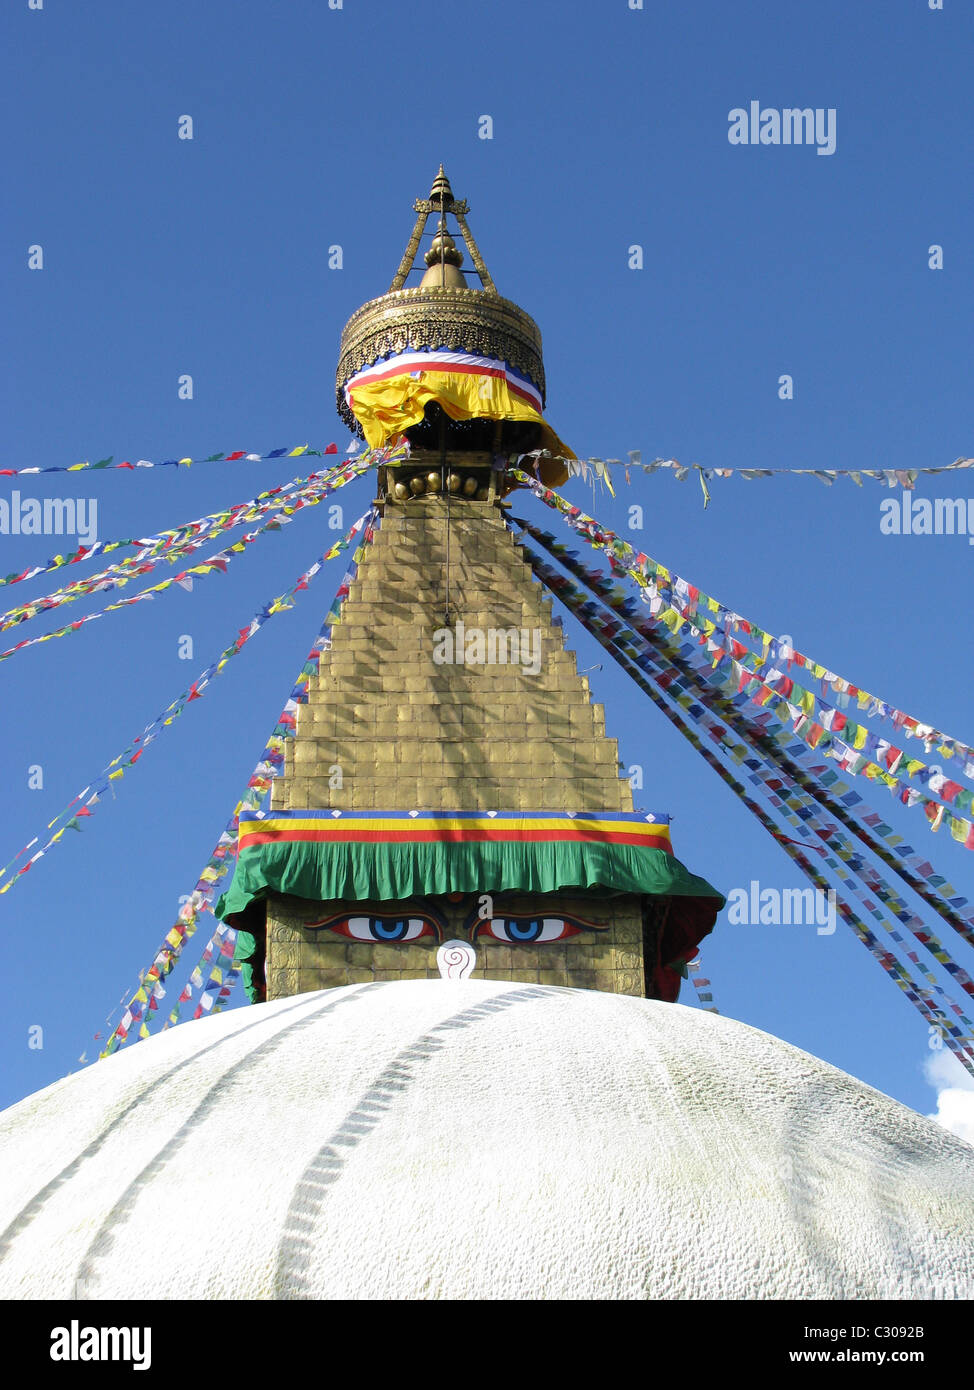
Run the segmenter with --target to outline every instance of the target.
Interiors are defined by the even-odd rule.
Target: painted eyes
[[[370,911],[371,904],[354,916],[346,912],[307,924],[312,928],[328,930],[353,941],[368,943],[398,943],[415,941],[424,938],[443,939],[447,924],[429,907],[413,908],[413,916],[405,905],[398,911],[383,912],[378,904]],[[602,925],[573,918],[536,916],[527,912],[516,915],[501,915],[482,922],[468,919],[466,928],[474,938],[486,938],[510,944],[526,943],[547,943],[564,941],[585,931],[606,930]]]
[[[477,932],[477,936],[485,936],[508,943],[526,943],[559,941],[578,934],[583,929],[562,918],[502,917],[492,919],[481,925]]]
[[[436,935],[435,928],[431,922],[421,917],[408,918],[404,917],[355,916],[336,919],[323,925],[340,934],[354,940],[368,942],[401,942]]]

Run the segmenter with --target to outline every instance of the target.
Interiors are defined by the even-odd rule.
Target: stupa
[[[372,444],[405,434],[409,459],[377,475],[381,525],[349,588],[267,809],[242,816],[236,876],[216,911],[236,928],[252,1005],[155,1035],[33,1095],[0,1116],[0,1297],[44,1299],[954,1299],[974,1297],[974,1151],[963,1141],[843,1073],[754,1028],[676,1002],[682,974],[724,900],[673,856],[665,811],[636,808],[603,719],[505,522],[509,456],[540,449],[539,476],[560,482],[570,453],[545,422],[541,336],[531,318],[497,292],[441,168],[389,292],[354,313],[341,337],[339,411]],[[430,215],[438,215],[419,286],[406,288]],[[467,285],[451,215],[481,282]]]
[[[380,530],[364,556],[288,747],[284,774],[273,786],[270,810],[242,820],[237,875],[217,911],[241,931],[252,997],[274,999],[315,989],[372,981],[437,977],[436,950],[447,939],[473,947],[478,978],[588,988],[673,1000],[701,937],[711,929],[723,900],[707,881],[688,872],[672,853],[666,814],[634,809],[629,783],[619,776],[618,748],[538,585],[504,521],[508,456],[547,449],[539,470],[550,483],[564,480],[568,451],[543,418],[545,383],[540,330],[522,308],[499,295],[441,166],[428,199],[417,200],[415,229],[389,292],[356,310],[342,332],[337,380],[339,412],[374,447],[403,433],[411,445],[407,463],[379,471]],[[447,218],[454,217],[482,283],[468,287]],[[406,288],[428,219],[438,219],[419,286]]]

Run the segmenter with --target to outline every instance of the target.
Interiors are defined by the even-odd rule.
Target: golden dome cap
[[[428,198],[415,200],[416,223],[389,292],[360,306],[351,316],[342,331],[336,383],[338,413],[355,433],[362,432],[346,401],[344,386],[356,373],[390,355],[413,351],[445,349],[504,361],[535,384],[545,404],[545,382],[541,334],[536,322],[517,304],[499,295],[467,224],[467,201],[456,199],[441,165]],[[406,281],[415,264],[429,217],[438,213],[438,224],[424,258],[426,271],[418,285],[406,288]],[[453,216],[473,266],[467,273],[479,276],[480,288],[470,287],[462,268],[464,258],[447,226],[447,216]]]

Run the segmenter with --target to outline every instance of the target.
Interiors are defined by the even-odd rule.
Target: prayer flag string
[[[217,573],[225,574],[236,555],[241,553],[264,533],[278,531],[291,522],[298,511],[318,504],[349,479],[345,475],[339,480],[322,480],[295,491],[282,503],[278,501],[268,507],[264,520],[253,530],[246,533],[231,545],[214,553],[192,566],[141,590],[136,594],[115,601],[66,625],[35,637],[23,639],[12,647],[0,652],[0,662],[31,646],[74,634],[90,623],[111,613],[155,597],[175,584],[188,591],[192,591],[194,579]],[[205,536],[187,544],[185,548],[194,549],[206,543],[209,537]],[[134,574],[116,582],[123,583]],[[0,622],[0,630],[9,625]],[[114,588],[114,583],[102,587]]]
[[[202,671],[188,689],[184,691],[106,767],[95,781],[84,788],[48,826],[49,830],[58,824],[58,829],[20,868],[10,872],[19,859],[38,843],[38,836],[21,850],[0,872],[0,894],[5,893],[71,829],[80,830],[80,819],[88,817],[106,791],[114,791],[115,783],[124,776],[124,772],[139,760],[147,747],[180,715],[188,704],[200,698],[209,685],[270,618],[293,607],[294,596],[307,587],[324,562],[344,548],[346,542],[339,540],[284,593],[267,603],[254,617],[246,628],[240,629],[234,642],[224,650],[218,660]]]
[[[125,582],[122,575],[145,573],[159,559],[181,554],[242,523],[257,519],[268,510],[284,506],[289,496],[298,489],[326,479],[337,484],[352,480],[379,464],[395,461],[399,454],[387,448],[369,451],[361,456],[264,491],[247,501],[147,537],[94,542],[66,555],[55,555],[46,562],[0,578],[0,586],[28,581],[44,573],[101,556],[122,548],[138,547],[138,553],[96,573],[73,582],[49,595],[12,609],[2,616],[2,627],[54,605],[56,600],[96,591],[110,580]]]
[[[686,963],[690,979],[695,991],[698,1002],[704,1010],[717,1014],[720,1012],[713,1002],[713,997],[711,981],[700,975],[701,962],[699,958]]]
[[[859,725],[850,723],[845,715],[778,670],[768,671],[765,679],[745,673],[748,649],[728,636],[726,648],[717,640],[722,634],[719,626],[698,610],[703,602],[730,631],[733,625],[767,645],[774,643],[781,652],[781,643],[681,579],[691,601],[682,612],[666,604],[646,572],[670,574],[644,554],[637,555],[627,543],[554,493],[522,473],[514,474],[592,546],[607,552],[614,573],[631,579],[649,597],[644,602],[649,614],[675,635],[686,625],[705,634],[715,665],[727,658],[748,698],[759,707],[776,700],[787,709],[795,734],[810,746],[855,775],[882,782],[904,805],[921,805],[933,832],[946,821],[955,840],[974,850],[974,824],[948,807],[974,810],[974,791],[945,776]],[[838,691],[835,704],[855,698],[868,717],[883,716],[928,745],[938,739],[937,753],[964,761],[955,774],[974,782],[974,752],[964,744],[949,738],[854,686],[789,648],[789,660],[809,666],[815,676]],[[905,777],[926,783],[939,800],[902,784]],[[749,661],[760,670],[767,655]],[[870,753],[883,761],[883,766],[866,755]]]
[[[249,782],[246,796],[237,804],[228,826],[233,842],[232,856],[236,856],[239,815],[244,810],[257,810],[265,800],[273,781],[283,774],[285,741],[295,737],[297,706],[307,702],[312,675],[318,672],[322,652],[330,647],[333,628],[341,619],[342,608],[367,546],[371,543],[378,527],[378,512],[374,507],[366,519],[361,517],[345,538],[346,546],[365,524],[363,534],[315,641],[268,742],[264,757]],[[178,1022],[182,1004],[192,997],[192,986],[199,987],[204,970],[222,937],[233,928],[219,922],[202,957],[167,1021],[166,1028]],[[220,1011],[230,993],[226,983],[212,1001],[213,1012]],[[205,990],[192,1017],[197,1018],[211,1009],[211,999]],[[206,910],[212,910],[212,899],[219,878],[211,880]],[[227,872],[230,864],[224,864],[220,878]],[[210,985],[216,984],[211,971]]]
[[[22,468],[0,468],[0,476],[19,476],[114,469],[134,471],[159,467],[187,467],[196,463],[266,461],[273,461],[281,458],[310,457],[321,457],[338,453],[337,444],[331,443],[321,449],[314,449],[308,445],[278,448],[262,454],[240,450],[229,452],[217,452],[205,457],[194,458],[187,456],[155,462],[145,459],[114,461],[114,456],[109,456],[93,463],[87,460],[72,465],[44,467],[34,466]]]
[[[910,949],[909,944],[866,895],[870,889],[889,908],[961,988],[974,997],[974,981],[948,954],[938,939],[853,847],[835,826],[827,827],[820,817],[813,794],[801,787],[784,766],[765,765],[759,746],[768,742],[761,729],[753,730],[731,698],[715,696],[696,675],[691,663],[654,651],[652,642],[633,633],[617,633],[614,643],[707,732],[724,756],[749,768],[752,784],[763,783],[760,789],[782,817],[807,840],[813,832],[830,846],[812,846],[834,873],[846,883],[872,915],[906,951],[922,973],[970,1028],[971,1022],[948,997]],[[736,743],[727,722],[745,742]],[[666,668],[667,661],[676,663],[676,671]],[[772,760],[781,751],[772,745]],[[828,855],[831,848],[842,863]]]
[[[628,483],[630,471],[637,469],[647,475],[666,469],[677,480],[682,482],[694,476],[699,480],[706,508],[710,500],[709,482],[715,478],[739,477],[746,481],[782,476],[814,477],[827,486],[832,486],[837,480],[847,479],[861,488],[864,477],[890,489],[901,487],[906,491],[914,490],[917,478],[974,468],[974,459],[962,457],[950,464],[935,466],[920,466],[908,469],[854,468],[731,468],[707,467],[694,463],[684,465],[673,459],[658,458],[643,464],[640,450],[628,451],[626,460],[611,458],[570,459],[556,455],[545,449],[538,449],[514,458],[517,464],[543,459],[553,459],[566,465],[570,475],[588,478],[589,474],[604,482],[611,492],[611,469],[623,469]]]
[[[821,684],[822,693],[830,692],[839,707],[847,709],[854,698],[858,711],[869,717],[886,717],[907,735],[922,741],[928,754],[934,746],[941,755],[972,765],[965,769],[967,776],[974,776],[974,748],[899,710],[835,674],[758,625],[731,610],[695,586],[633,547],[576,507],[523,472],[515,471],[512,475],[526,486],[547,506],[561,514],[568,524],[594,547],[605,550],[614,573],[626,572],[641,588],[669,598],[676,615],[666,619],[671,625],[676,620],[690,622],[708,634],[739,632],[762,646],[761,666],[770,660],[809,671]],[[799,685],[794,692],[806,704],[807,692]],[[848,721],[845,717],[837,723],[840,732],[847,727]]]
[[[795,744],[790,730],[775,721],[772,711],[750,716],[761,747],[853,833],[889,866],[969,943],[974,946],[974,909],[958,891],[887,827],[876,813],[859,810],[866,803],[822,763],[806,770],[791,759],[812,757],[814,752],[801,743]],[[711,687],[710,698],[733,697],[734,718],[738,722],[746,717],[736,682],[726,680],[691,643],[681,643],[667,628],[655,626],[645,615],[645,608],[631,600],[605,574],[587,568],[551,534],[517,518],[517,524],[653,646],[666,650],[668,661],[692,663],[698,678]]]
[[[321,653],[329,647],[332,628],[340,618],[341,606],[365,549],[374,536],[378,513],[373,506],[322,558],[319,565],[347,548],[361,531],[362,537],[333,602],[245,788],[177,920],[169,930],[149,969],[144,973],[118,1025],[107,1040],[100,1057],[111,1055],[127,1040],[135,1023],[139,1023],[137,1038],[149,1036],[148,1017],[166,993],[163,981],[170,975],[204,912],[211,911],[216,887],[229,871],[237,853],[237,830],[240,813],[259,809],[273,782],[283,772],[285,742],[294,736],[297,706],[307,701],[311,679],[318,671]],[[237,930],[219,922],[168,1016],[163,1028],[177,1024],[183,1007],[198,989],[202,991],[194,1016],[222,1009],[242,971],[235,957]]]
[[[829,891],[828,881],[808,860],[799,846],[779,830],[772,813],[764,811],[693,730],[689,717],[681,710],[672,708],[619,647],[609,624],[593,622],[592,605],[583,603],[581,592],[564,577],[559,575],[537,557],[525,551],[539,580],[555,594],[666,715],[734,791],[820,891]],[[837,910],[927,1021],[933,1026],[973,1075],[974,1064],[957,1035],[958,1029],[929,998],[929,992],[919,987],[894,953],[886,949],[846,902],[837,898]]]

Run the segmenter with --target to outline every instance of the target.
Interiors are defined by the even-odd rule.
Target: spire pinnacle
[[[408,275],[414,267],[422,238],[430,215],[439,214],[437,229],[431,247],[423,258],[428,268],[421,283],[422,288],[471,288],[459,268],[463,261],[463,256],[449,232],[446,221],[448,215],[453,215],[481,283],[480,290],[496,296],[496,288],[466,223],[466,215],[469,210],[467,202],[454,197],[451,186],[441,162],[427,199],[416,199],[413,206],[417,216],[412,235],[390,288],[390,293],[405,289]]]
[[[430,192],[429,201],[441,206],[444,211],[451,210],[454,201],[451,187],[448,179],[445,174],[442,162]]]

